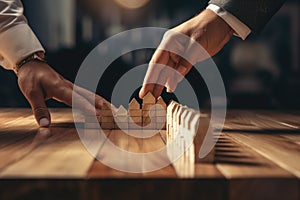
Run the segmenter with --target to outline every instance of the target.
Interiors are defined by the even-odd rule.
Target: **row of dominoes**
[[[166,112],[167,106],[163,99],[160,97],[156,100],[154,96],[150,93],[147,93],[143,99],[142,106],[138,103],[136,99],[132,99],[128,106],[128,111],[121,105],[115,112],[109,107],[105,105],[101,108],[100,113],[102,115],[97,117],[93,116],[86,116],[85,121],[85,128],[94,129],[99,127],[99,123],[102,129],[159,129],[157,130],[165,129],[166,119]]]
[[[210,118],[206,115],[197,111],[182,105],[174,101],[171,101],[167,108],[167,124],[166,122],[167,134],[166,138],[167,144],[167,151],[169,156],[171,160],[178,160],[174,163],[183,163],[180,161],[184,160],[187,167],[188,166],[193,166],[195,162],[213,162],[215,153],[214,146],[214,137],[213,133],[209,127],[210,123]],[[181,169],[180,172],[184,171],[182,169],[183,165],[177,165],[176,167]],[[187,164],[190,162],[190,165]]]

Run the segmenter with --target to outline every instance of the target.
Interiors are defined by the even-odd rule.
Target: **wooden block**
[[[84,116],[86,124],[87,123],[98,123],[98,117],[100,116],[96,116],[90,115],[92,116]]]
[[[133,117],[137,117],[142,116],[142,110],[140,109],[132,109],[128,110],[128,112],[129,116]]]
[[[179,122],[178,118],[179,120],[179,114],[178,116],[179,110],[180,110],[182,105],[178,104],[175,106],[175,107],[174,111],[172,115],[172,121],[174,133],[172,134],[177,134],[177,133],[179,129]]]
[[[150,110],[151,108],[153,109],[152,107],[153,107],[155,104],[144,104],[144,103],[142,104],[142,109],[143,111],[145,110],[146,111],[146,110]],[[154,108],[155,109],[155,108]]]
[[[136,99],[134,97],[129,104],[128,106],[128,110],[133,110],[140,109],[140,105]]]
[[[115,122],[128,123],[128,116],[115,116],[114,118]]]
[[[109,117],[100,117],[100,122],[103,123],[101,122],[106,123],[113,123],[114,122],[114,118],[111,116],[107,116]]]
[[[143,110],[142,113],[143,118],[144,117],[148,117],[149,115],[149,111],[147,110]]]
[[[151,92],[149,92],[144,96],[143,100],[143,104],[155,104],[156,103],[156,99],[155,98]]]
[[[114,115],[119,116],[127,116],[128,114],[127,110],[121,105],[117,110],[114,114],[113,112]]]
[[[85,123],[84,126],[86,129],[99,129],[100,128],[100,124],[98,123]]]
[[[100,124],[102,129],[110,129],[108,130],[114,129],[115,125],[114,123],[102,123]]]
[[[162,108],[166,111],[167,110],[167,106],[163,99],[161,98],[163,97],[159,97],[156,103],[156,104],[161,106],[161,108]]]
[[[141,116],[139,117],[130,117],[128,121],[131,122],[131,121],[135,123],[140,122],[142,122],[142,117]]]
[[[115,124],[115,128],[118,129],[128,129],[129,125],[130,124],[126,123],[119,122]]]
[[[139,122],[135,123],[129,123],[128,125],[129,129],[142,129],[142,122]]]
[[[210,118],[206,116],[201,116],[201,113],[194,116],[198,118],[198,124],[196,127],[197,129],[195,137],[194,135],[195,155],[195,161],[198,162],[210,162],[210,163],[214,161],[214,158],[215,152],[214,148],[210,149],[213,146],[214,142],[213,134],[210,129],[209,131]],[[204,155],[205,153],[206,155],[206,156],[201,158],[199,157],[200,149]],[[205,143],[204,144],[204,139],[206,139]],[[199,119],[199,114],[200,116],[200,118]]]
[[[151,123],[152,119],[155,124],[155,116],[154,118],[146,117],[144,118],[143,119],[143,124],[146,124]]]
[[[152,129],[156,129],[156,123],[150,123],[148,124],[143,124],[143,125],[142,129],[146,129],[147,130]]]
[[[155,113],[157,114],[154,114],[158,117],[162,116],[166,116],[166,110],[165,110],[159,109],[161,110],[156,110]]]
[[[165,123],[166,123],[166,117],[155,117],[156,122]]]
[[[170,139],[170,136],[172,132],[171,123],[172,120],[171,119],[172,111],[175,104],[175,101],[171,101],[168,106],[167,108],[167,112],[166,115],[167,113],[166,120],[167,120],[166,125],[166,142],[168,143]]]
[[[145,111],[144,109],[142,112],[142,117],[155,117],[156,116],[155,113],[156,115],[155,110]]]

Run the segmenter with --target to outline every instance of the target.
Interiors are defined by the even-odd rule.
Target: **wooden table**
[[[29,109],[0,109],[0,199],[118,199],[217,199],[240,200],[245,199],[296,200],[300,198],[300,112],[254,111],[229,111],[224,129],[216,146],[216,160],[214,164],[196,163],[194,177],[190,178],[178,178],[172,166],[168,166],[160,170],[148,173],[125,173],[108,167],[93,158],[85,149],[80,141],[74,125],[71,109],[52,109],[52,126],[48,129],[38,129]],[[108,139],[116,145],[126,150],[134,152],[149,152],[164,146],[164,142],[160,134],[148,139],[138,139],[127,135],[121,131],[115,130],[106,132]],[[77,123],[83,123],[80,119]]]

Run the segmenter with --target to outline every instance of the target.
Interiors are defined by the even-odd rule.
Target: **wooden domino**
[[[128,106],[128,110],[139,110],[140,109],[140,105],[136,99],[134,97],[130,102]]]
[[[149,92],[144,96],[143,100],[143,104],[150,104],[154,105],[156,103],[156,99],[155,98],[151,92]]]
[[[115,114],[114,112],[115,128],[124,129],[128,129],[128,113],[126,109],[121,105],[117,110]]]
[[[132,99],[128,106],[128,113],[129,117],[128,122],[129,125],[128,126],[129,129],[141,129],[142,123],[142,110],[140,109],[140,105],[137,101],[136,99]]]
[[[166,122],[167,134],[166,140],[168,144],[173,144],[173,146],[168,150],[170,155],[174,157],[178,151],[183,146],[191,146],[182,155],[190,157],[184,159],[195,162],[213,162],[215,153],[214,146],[214,136],[211,129],[209,129],[210,123],[210,117],[200,112],[181,105],[177,102],[171,101],[167,108]],[[157,121],[161,119],[156,118]]]

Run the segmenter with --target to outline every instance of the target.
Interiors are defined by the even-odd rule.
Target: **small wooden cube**
[[[163,97],[159,97],[156,103],[157,105],[161,105],[159,106],[164,109],[166,111],[167,110],[167,106],[163,99],[161,98]]]
[[[100,117],[100,122],[107,123],[113,123],[114,122],[114,118],[111,116],[107,116],[109,117]]]
[[[85,123],[84,126],[86,129],[99,129],[100,128],[100,124],[98,122],[96,123]]]
[[[128,121],[131,122],[131,121],[135,123],[140,122],[142,122],[143,121],[141,116],[137,117],[130,117]]]
[[[115,128],[115,123],[102,123],[100,124],[102,129],[109,129],[110,130]]]
[[[156,121],[156,122],[165,123],[166,123],[166,117],[155,117]]]
[[[128,129],[129,125],[128,123],[117,122],[115,125],[115,128],[120,129]]]
[[[114,117],[115,121],[115,122],[128,123],[128,116],[116,116]]]
[[[134,109],[132,110],[140,109],[140,105],[136,99],[134,97],[129,104],[128,106],[128,110]]]
[[[89,116],[89,115],[85,116],[84,115],[85,121],[85,122],[90,123],[98,123],[98,116],[92,115]]]
[[[142,129],[142,122],[138,122],[136,123],[129,123],[129,129]]]
[[[161,110],[157,110],[156,109],[155,114],[157,117],[163,116],[166,116],[166,110],[159,109]]]
[[[146,111],[151,109],[155,104],[144,104],[143,102],[142,107],[143,112],[145,110]],[[154,109],[155,109],[155,108],[154,107]]]
[[[142,116],[142,110],[140,109],[132,109],[128,110],[128,112],[129,116],[133,117],[138,116],[136,117],[141,116]]]
[[[156,103],[156,99],[155,98],[151,92],[149,92],[144,96],[143,100],[143,104],[155,104]]]

